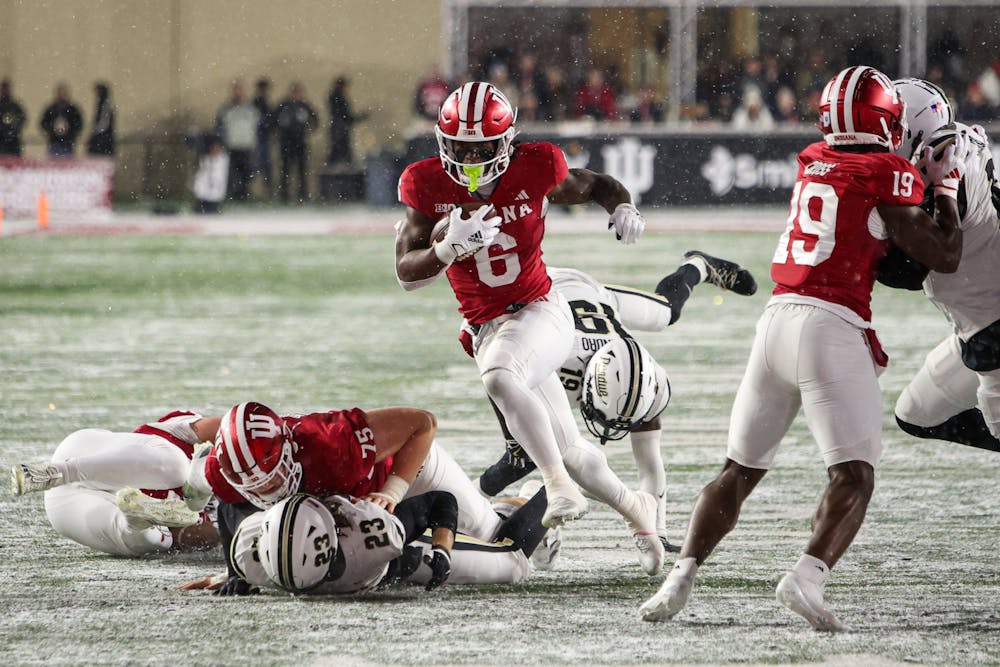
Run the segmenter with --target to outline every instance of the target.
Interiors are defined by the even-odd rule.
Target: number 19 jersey
[[[889,243],[884,224],[876,209],[878,205],[918,205],[922,200],[924,188],[920,175],[910,163],[901,157],[885,152],[854,153],[831,148],[823,141],[807,146],[798,156],[799,170],[792,196],[786,229],[780,238],[774,256],[770,276],[777,283],[773,295],[789,295],[779,300],[795,301],[795,296],[817,299],[843,307],[831,309],[843,313],[845,308],[857,315],[866,327],[871,319],[870,300],[878,263],[885,254]]]

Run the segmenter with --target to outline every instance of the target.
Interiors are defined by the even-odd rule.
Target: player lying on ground
[[[686,261],[659,282],[653,293],[629,287],[601,284],[588,274],[574,269],[550,267],[547,271],[555,287],[568,301],[574,317],[575,338],[572,350],[557,372],[572,405],[580,405],[585,370],[596,351],[611,342],[634,338],[629,330],[662,331],[679,319],[685,302],[699,283],[706,282],[747,297],[756,292],[756,282],[750,272],[734,262],[714,257],[701,251],[693,250],[685,253]],[[632,453],[638,470],[639,488],[657,498],[656,530],[665,549],[677,551],[667,540],[666,515],[666,476],[661,451],[661,420],[658,414],[666,404],[647,395],[643,402],[650,407],[647,412],[625,417],[629,421],[626,429],[616,429],[614,439],[629,434]],[[534,470],[535,465],[509,432],[500,412],[496,411],[506,442],[506,453],[479,478],[480,489],[491,497]],[[471,334],[467,332],[460,338],[471,357]],[[638,376],[618,385],[625,388],[644,380]],[[655,381],[667,389],[665,374]],[[616,417],[624,417],[616,409]],[[588,427],[595,423],[589,418]]]
[[[16,496],[43,491],[46,514],[51,525],[60,535],[97,551],[120,556],[137,556],[174,550],[203,549],[218,544],[218,534],[203,509],[211,495],[195,494],[186,486],[192,457],[198,444],[214,438],[220,419],[177,410],[130,433],[93,428],[79,430],[66,437],[56,449],[50,461],[12,465],[12,491]]]
[[[925,146],[939,150],[961,133],[973,146],[972,163],[957,184],[957,199],[963,237],[962,258],[957,271],[950,273],[930,271],[895,248],[880,265],[879,280],[891,286],[922,289],[952,325],[953,332],[928,354],[925,363],[897,400],[895,414],[898,426],[915,437],[943,439],[992,451],[1000,451],[1000,260],[1000,190],[990,144],[983,130],[955,122],[951,105],[943,91],[930,82],[917,79],[902,79],[894,82],[906,104],[907,135],[895,153],[920,165]],[[921,206],[930,213],[934,212],[935,198],[929,189]]]
[[[776,586],[777,601],[803,617],[817,630],[836,632],[848,629],[825,604],[824,591],[830,572],[850,546],[862,524],[874,489],[875,469],[881,455],[882,406],[878,375],[888,361],[871,326],[871,294],[878,265],[892,242],[910,256],[938,272],[955,272],[961,258],[962,242],[955,192],[970,153],[967,140],[960,138],[940,156],[927,161],[927,171],[934,188],[937,213],[934,219],[918,207],[925,187],[913,165],[889,151],[898,147],[906,131],[905,105],[889,78],[871,67],[849,67],[829,81],[820,99],[821,126],[825,141],[809,145],[798,156],[799,169],[791,201],[787,227],[777,243],[771,272],[777,286],[758,323],[746,370],[734,400],[729,429],[727,459],[719,475],[703,489],[695,505],[680,556],[658,592],[639,608],[645,621],[666,621],[681,611],[689,599],[698,569],[737,522],[743,503],[772,466],[780,442],[801,408],[822,454],[829,480],[812,521],[812,534],[801,558]]]
[[[401,499],[434,490],[445,490],[455,496],[459,503],[458,531],[485,541],[494,540],[503,522],[482,498],[466,474],[444,449],[435,443],[436,419],[432,413],[414,408],[381,408],[364,411],[357,408],[282,417],[266,406],[253,402],[236,405],[222,418],[216,442],[204,463],[204,478],[219,500],[218,523],[224,549],[229,550],[233,533],[245,517],[260,509],[266,509],[299,491],[323,497],[338,493],[366,499],[391,512]],[[237,577],[232,587],[241,587]]]
[[[392,514],[374,503],[340,494],[323,499],[299,493],[245,519],[236,530],[230,557],[234,568],[249,593],[261,588],[322,595],[359,594],[403,582],[418,583],[430,590],[446,582],[453,584],[520,583],[532,572],[529,560],[547,532],[540,522],[546,506],[544,488],[530,498],[507,499],[519,505],[506,519],[493,542],[456,533],[458,503],[449,492],[433,491],[402,500]],[[225,596],[232,585],[221,575],[183,584],[182,589],[216,588]],[[559,545],[554,544],[546,558],[553,560]]]

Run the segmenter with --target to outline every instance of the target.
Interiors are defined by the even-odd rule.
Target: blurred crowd
[[[38,124],[46,139],[47,153],[50,157],[73,157],[76,153],[76,147],[84,129],[84,118],[80,108],[71,96],[69,86],[61,81],[55,86],[53,98],[38,117]],[[86,144],[86,154],[90,156],[112,156],[115,152],[115,109],[111,96],[110,85],[99,80],[93,84],[95,103]],[[23,152],[22,134],[28,121],[28,116],[23,106],[14,94],[12,80],[5,78],[0,82],[0,157],[21,157]]]
[[[737,59],[718,57],[701,58],[695,102],[676,106],[674,118],[668,118],[665,82],[658,87],[651,84],[628,85],[616,65],[590,65],[574,78],[567,73],[569,69],[554,61],[541,65],[535,52],[500,48],[491,50],[474,66],[452,81],[443,76],[438,66],[433,66],[415,88],[414,109],[417,115],[432,121],[446,93],[468,80],[486,80],[504,90],[518,110],[518,120],[525,122],[548,122],[585,119],[655,124],[669,120],[726,123],[740,130],[766,131],[780,125],[817,122],[817,102],[825,83],[838,71],[849,64],[869,64],[892,74],[895,54],[886,55],[867,38],[860,38],[846,50],[833,52],[821,43],[803,44],[791,28],[781,30],[769,49]],[[955,105],[960,118],[978,122],[993,122],[1000,113],[1000,57],[982,71],[971,71],[966,62],[966,51],[953,33],[947,32],[929,47],[927,71],[920,76],[941,85]]]
[[[817,102],[824,85],[837,71],[850,64],[869,64],[893,75],[896,53],[885,53],[864,37],[845,49],[801,40],[791,28],[783,29],[756,54],[730,60],[715,52],[700,54],[694,102],[669,104],[666,81],[632,83],[615,63],[575,61],[572,67],[557,60],[541,59],[536,52],[500,47],[481,52],[467,71],[454,78],[446,77],[438,66],[432,66],[414,86],[412,113],[425,121],[435,121],[441,103],[459,84],[472,80],[486,80],[503,90],[518,109],[519,123],[544,123],[585,119],[652,125],[669,121],[722,123],[743,131],[767,131],[780,126],[817,122]],[[211,127],[195,131],[189,139],[199,161],[192,187],[198,212],[217,212],[224,201],[271,200],[287,203],[304,203],[312,197],[309,147],[316,132],[325,127],[327,151],[322,165],[326,174],[356,175],[363,169],[353,150],[352,128],[369,117],[353,108],[350,97],[351,79],[345,75],[335,76],[327,93],[324,118],[300,82],[291,82],[276,101],[268,77],[257,78],[250,92],[245,81],[233,81]],[[38,114],[36,122],[46,141],[46,153],[55,159],[84,153],[89,156],[115,155],[115,107],[108,82],[93,83],[93,111],[87,122],[67,83],[57,83],[51,102]],[[967,46],[947,30],[927,48],[927,71],[919,75],[943,87],[964,122],[991,123],[1000,117],[1000,55],[985,69],[969,66]],[[0,157],[22,156],[22,135],[30,119],[7,78],[0,82]],[[77,144],[85,138],[83,150]]]

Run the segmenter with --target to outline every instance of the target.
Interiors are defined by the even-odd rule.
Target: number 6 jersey
[[[925,187],[917,170],[905,159],[887,152],[855,153],[832,149],[824,142],[816,142],[805,148],[798,156],[799,170],[791,201],[787,226],[777,245],[770,274],[777,284],[773,293],[779,301],[834,304],[822,306],[862,328],[869,327],[871,318],[870,301],[878,263],[885,254],[889,243],[884,224],[876,209],[877,205],[920,205]]]

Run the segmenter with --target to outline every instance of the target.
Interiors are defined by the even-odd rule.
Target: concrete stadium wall
[[[69,83],[72,97],[84,115],[84,138],[89,132],[94,110],[93,82],[101,78],[110,82],[118,111],[118,137],[209,127],[234,78],[244,79],[251,94],[253,81],[264,74],[272,80],[272,103],[281,99],[294,79],[303,83],[309,100],[318,110],[322,124],[328,119],[325,99],[334,79],[343,73],[352,78],[351,98],[356,111],[371,111],[371,119],[355,127],[355,146],[359,155],[385,143],[401,148],[410,118],[410,102],[417,80],[431,64],[444,58],[441,0],[284,0],[280,3],[223,0],[0,0],[0,77],[11,77],[14,93],[29,114],[25,136],[28,156],[42,156],[45,145],[37,123],[59,80]],[[119,156],[119,190],[126,189],[144,167],[140,150],[124,146]],[[318,168],[328,147],[324,129],[314,133],[312,167]],[[78,153],[84,149],[85,139],[78,144]]]

